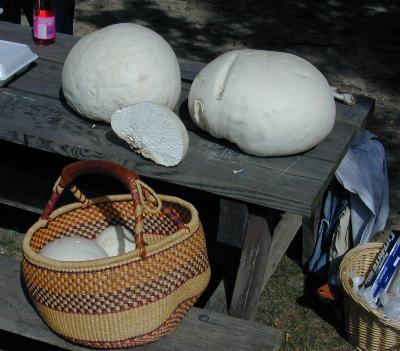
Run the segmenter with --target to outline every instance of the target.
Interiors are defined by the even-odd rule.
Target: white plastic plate
[[[16,75],[21,73],[28,67],[30,63],[37,59],[38,55],[34,54],[28,45],[22,44],[8,41],[0,40],[0,87],[4,86],[7,83]]]

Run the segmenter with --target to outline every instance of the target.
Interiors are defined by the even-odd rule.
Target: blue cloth
[[[321,215],[321,220],[318,233],[317,240],[313,254],[308,263],[309,271],[315,273],[323,278],[327,275],[329,266],[328,267],[328,262],[332,240],[332,234],[340,217],[340,215],[348,205],[347,199],[328,189],[325,199]]]

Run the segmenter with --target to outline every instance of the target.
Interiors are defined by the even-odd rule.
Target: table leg
[[[220,198],[219,205],[219,213],[218,226],[217,241],[237,248],[242,248],[248,225],[249,215],[248,207],[245,203],[225,198]]]
[[[272,238],[272,242],[269,254],[268,263],[265,271],[264,280],[264,287],[266,285],[282,259],[293,239],[299,230],[302,224],[302,216],[289,213],[283,213],[279,222],[275,228],[273,234]]]
[[[254,319],[257,307],[259,297],[262,291],[265,272],[266,271],[272,238],[266,219],[260,216],[251,214],[249,218],[238,271],[231,304],[229,311],[230,315],[246,319]]]
[[[238,269],[233,268],[228,270],[228,274],[220,284],[208,302],[208,306],[213,310],[224,311],[228,308],[230,315],[246,319],[254,319],[260,294],[274,272],[302,223],[301,216],[288,213],[281,213],[256,206],[249,206],[244,203],[229,199],[221,198],[217,238],[217,242],[242,249]],[[232,286],[231,294],[225,289],[226,285]]]
[[[267,222],[267,220],[262,216],[250,213],[239,266],[237,274],[236,281],[229,313],[234,316],[246,319],[254,319],[256,312],[259,298],[263,289],[276,269],[292,240],[302,224],[301,216],[288,213],[284,213],[275,228],[272,235]]]
[[[314,251],[315,245],[317,240],[317,236],[319,228],[322,205],[322,200],[321,200],[312,216],[308,217],[303,217],[302,221],[303,233],[302,246],[303,244],[302,255],[302,264],[305,265],[312,255]]]

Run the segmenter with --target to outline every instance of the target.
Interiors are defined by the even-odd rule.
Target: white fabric
[[[336,172],[336,177],[341,184],[350,192],[350,199],[352,234],[354,246],[370,241],[373,237],[375,233],[384,229],[389,215],[389,192],[388,179],[384,148],[375,135],[364,129],[355,139]]]
[[[351,227],[350,225],[351,211],[349,207],[346,207],[340,215],[340,218],[336,227],[333,233],[331,246],[330,249],[330,255],[329,259],[330,263],[330,270],[337,271],[338,266],[343,256],[351,247]]]

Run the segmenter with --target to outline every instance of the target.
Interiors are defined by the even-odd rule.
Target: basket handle
[[[141,257],[145,259],[146,252],[143,234],[143,207],[150,208],[145,204],[145,200],[153,204],[157,202],[156,212],[161,209],[161,201],[151,188],[141,182],[138,176],[133,172],[114,162],[101,160],[83,160],[77,161],[65,166],[60,177],[55,184],[53,188],[53,192],[42,213],[40,218],[47,221],[54,209],[59,198],[66,187],[73,182],[76,177],[86,174],[101,174],[111,176],[121,182],[129,191],[132,196],[134,206],[135,218],[135,239]],[[74,195],[85,205],[90,203],[82,193],[73,185]]]

